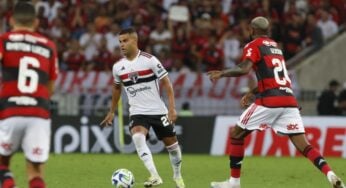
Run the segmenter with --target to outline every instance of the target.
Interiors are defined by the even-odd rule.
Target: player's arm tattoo
[[[250,92],[253,94],[257,94],[258,92],[258,87],[254,87],[256,88],[253,88]]]
[[[235,67],[230,69],[223,70],[221,76],[224,77],[236,77],[248,74],[250,71],[252,67],[252,62],[250,60],[246,60],[244,61]]]

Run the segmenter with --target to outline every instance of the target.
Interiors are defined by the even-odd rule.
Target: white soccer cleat
[[[176,186],[176,188],[185,188],[185,184],[184,183],[183,178],[176,178],[174,179]]]
[[[211,182],[211,188],[240,188],[240,184],[235,185],[231,184],[227,179],[227,181],[219,182]]]
[[[340,178],[339,178],[335,175],[331,175],[329,179],[330,182],[333,186],[333,188],[346,188],[346,187]]]
[[[144,182],[144,187],[153,187],[158,186],[162,184],[163,184],[163,182],[161,178],[159,177],[149,177],[147,181]]]

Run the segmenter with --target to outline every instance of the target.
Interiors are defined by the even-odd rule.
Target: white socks
[[[332,171],[329,171],[327,174],[327,178],[329,182],[332,182],[332,177],[335,176],[336,178],[336,174]]]
[[[182,156],[180,147],[177,141],[176,143],[175,143],[171,145],[166,147],[169,154],[169,156],[173,170],[174,175],[173,176],[174,179],[179,178],[181,178],[181,168]]]
[[[146,140],[146,136],[141,133],[136,133],[132,135],[132,138],[134,143],[139,157],[143,162],[148,171],[150,172],[151,176],[159,177],[158,173],[153,160],[152,154],[150,150],[147,145]]]
[[[240,185],[240,178],[238,178],[230,177],[229,181],[231,185]]]

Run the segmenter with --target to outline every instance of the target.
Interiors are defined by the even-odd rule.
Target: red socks
[[[241,165],[244,155],[244,140],[242,139],[237,139],[231,138],[230,157],[229,155],[230,163],[230,173],[231,177],[238,178],[240,178],[241,170]]]
[[[321,155],[319,151],[314,148],[310,145],[306,147],[303,152],[303,155],[309,159],[316,167],[326,175],[327,175],[328,172],[332,170],[331,169],[325,160]]]
[[[29,188],[45,188],[45,184],[42,178],[38,177],[33,178],[32,180],[30,180],[29,184]]]

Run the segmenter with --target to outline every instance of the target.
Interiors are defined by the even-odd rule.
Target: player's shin
[[[307,158],[322,172],[327,176],[328,172],[332,170],[331,169],[324,158],[322,156],[318,150],[314,148],[310,145],[309,145],[307,146],[306,146],[303,152],[303,155]]]
[[[244,155],[244,139],[237,139],[231,138],[231,144],[229,160],[230,158],[230,175],[231,177],[230,181],[239,180],[241,173],[241,166]]]
[[[0,165],[0,187],[3,188],[14,188],[15,186],[15,182],[13,178],[13,176],[11,172],[8,168],[8,167],[4,165]]]
[[[40,177],[36,177],[32,179],[29,181],[29,188],[44,188],[46,187],[45,184],[44,180]]]
[[[134,143],[139,157],[143,162],[148,171],[150,172],[151,176],[155,177],[159,177],[158,173],[153,160],[152,154],[146,143],[146,139],[144,134],[140,133],[136,133],[132,135],[132,138]]]
[[[177,141],[176,143],[175,143],[171,145],[166,147],[169,154],[171,164],[173,169],[174,175],[173,179],[180,178],[181,178],[181,168],[182,156],[180,147]]]

